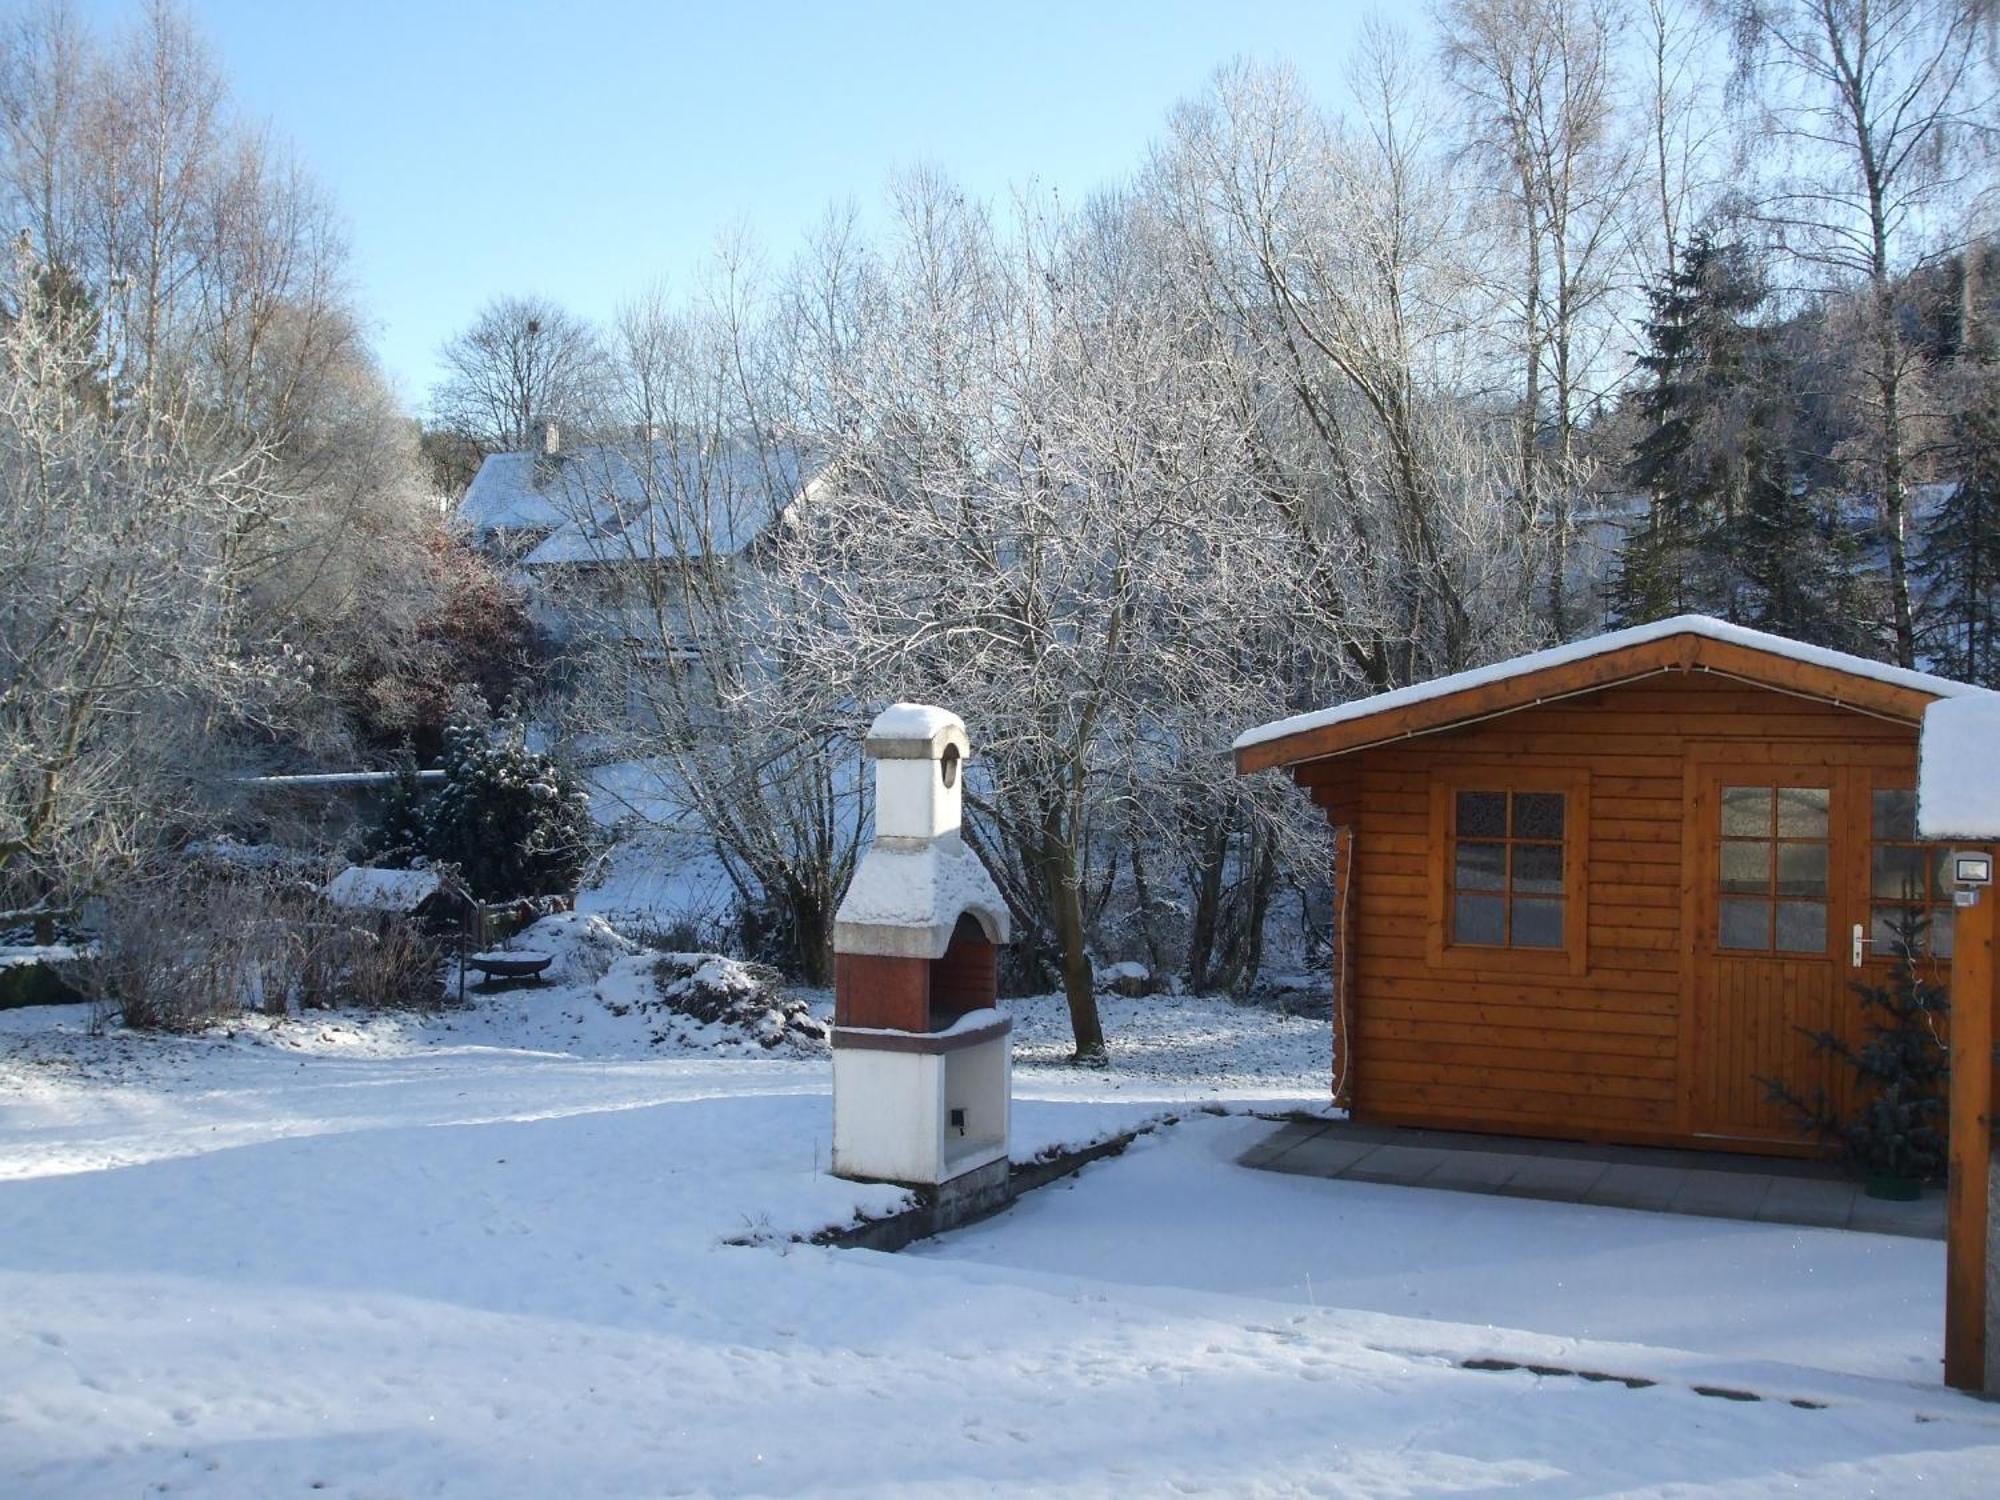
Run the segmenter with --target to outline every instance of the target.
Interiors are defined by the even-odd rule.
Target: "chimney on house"
[[[561,462],[559,426],[554,419],[541,415],[530,421],[530,450],[533,456],[533,484],[538,488],[544,487],[554,476]]]

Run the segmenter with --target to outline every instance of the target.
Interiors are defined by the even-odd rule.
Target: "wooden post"
[[[1333,1056],[1333,1105],[1348,1109],[1352,1103],[1354,1031],[1352,997],[1354,970],[1351,924],[1358,920],[1352,909],[1355,829],[1347,823],[1333,828],[1333,968],[1334,990],[1332,1013]]]
[[[1975,1392],[1992,1390],[1987,1378],[1989,1207],[1994,1099],[1996,1011],[2000,1011],[2000,971],[1996,971],[1996,928],[2000,928],[2000,886],[1980,889],[1976,905],[1956,908],[1950,988],[1950,1072],[1945,1379],[1951,1387]]]

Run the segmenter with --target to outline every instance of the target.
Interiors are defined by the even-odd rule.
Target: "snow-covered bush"
[[[456,867],[475,896],[484,901],[573,892],[588,860],[594,835],[586,790],[580,780],[553,759],[527,748],[522,727],[511,719],[491,730],[462,723],[447,730],[443,786],[422,809],[423,854]]]
[[[373,827],[369,829],[354,852],[365,863],[400,867],[407,866],[425,855],[429,837],[428,794],[421,781],[414,755],[399,755]]]
[[[218,875],[213,868],[193,863],[124,883],[105,900],[97,949],[77,964],[78,984],[96,1003],[102,1015],[137,1029],[196,1030],[250,1010],[282,1015],[304,1010],[351,1006],[372,1009],[433,1009],[442,997],[442,952],[414,921],[396,917],[359,921],[324,904],[312,887],[269,874]]]
[[[803,1056],[823,1052],[827,1044],[827,1025],[812,1015],[807,1002],[784,991],[778,970],[714,954],[653,952],[649,950],[617,960],[596,987],[599,999],[616,1017],[637,1013],[652,1024],[655,1044],[670,1042],[712,1050],[757,1050]]]
[[[652,973],[663,1004],[695,1020],[743,1031],[769,1050],[790,1044],[822,1044],[827,1036],[824,1024],[811,1015],[807,1003],[781,990],[782,977],[775,969],[711,954],[668,953],[655,962]]]

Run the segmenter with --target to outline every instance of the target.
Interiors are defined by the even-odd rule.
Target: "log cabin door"
[[[1944,981],[1950,934],[1950,896],[1940,877],[1941,850],[1916,841],[1911,771],[1868,763],[1872,757],[1814,746],[1809,763],[1786,763],[1779,751],[1761,760],[1699,760],[1691,767],[1685,873],[1689,913],[1681,1105],[1686,1133],[1753,1148],[1800,1149],[1805,1143],[1794,1115],[1769,1101],[1764,1079],[1781,1079],[1806,1098],[1822,1087],[1839,1109],[1851,1102],[1851,1070],[1832,1059],[1816,1056],[1805,1031],[1831,1030],[1857,1042],[1865,1037],[1855,983],[1885,984],[1893,970],[1898,930],[1907,930],[1909,914],[1921,911],[1929,929],[1919,940],[1928,977]]]

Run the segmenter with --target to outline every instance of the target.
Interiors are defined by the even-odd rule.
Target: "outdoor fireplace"
[[[876,765],[876,831],[835,918],[834,1172],[845,1177],[939,1188],[955,1198],[1005,1199],[1011,1086],[1010,1021],[995,1009],[997,948],[1010,936],[1006,906],[984,868],[961,839],[962,769],[971,747],[962,720],[940,707],[898,703],[877,716],[864,745]]]

